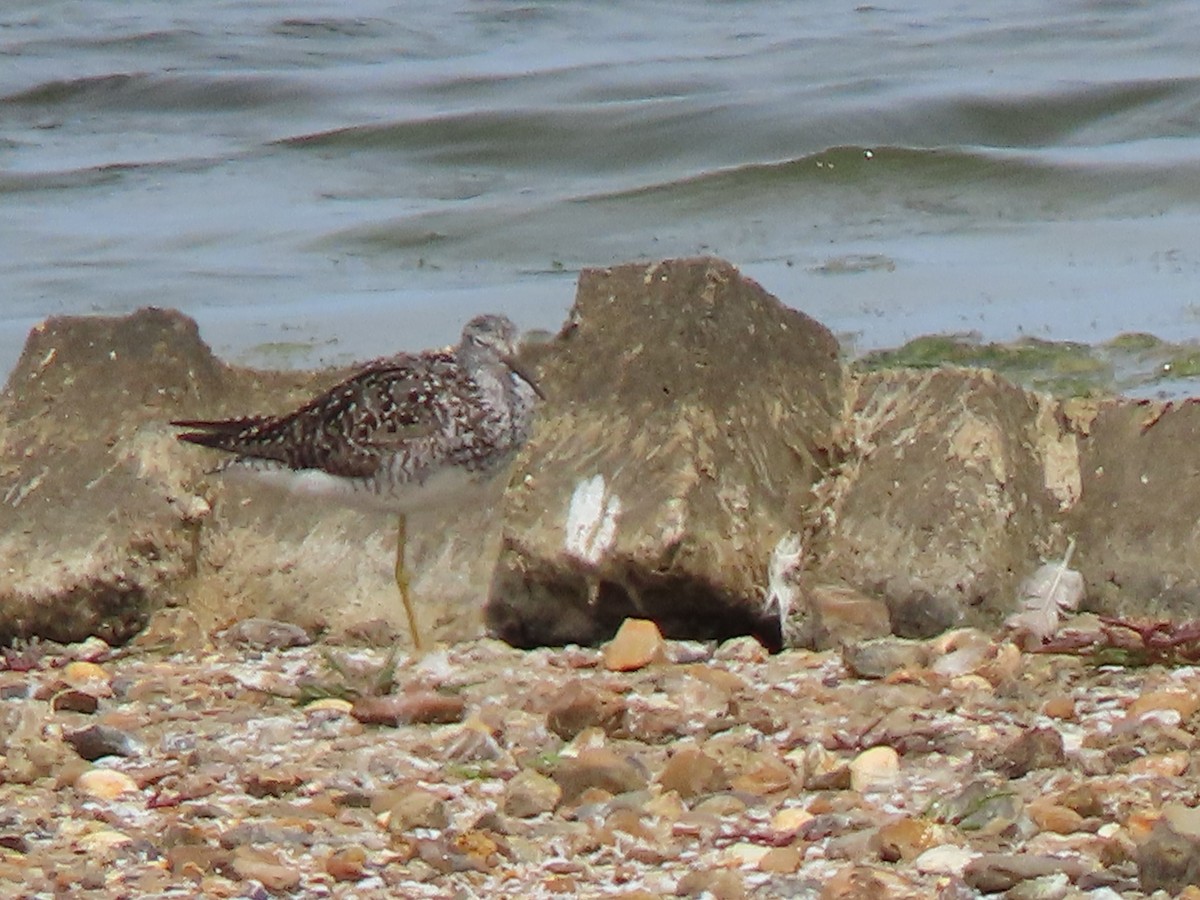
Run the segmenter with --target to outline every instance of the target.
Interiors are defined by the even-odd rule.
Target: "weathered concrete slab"
[[[435,509],[411,522],[409,559],[422,626],[444,640],[473,635],[487,627],[518,645],[604,640],[629,616],[654,618],[667,635],[701,637],[756,633],[768,644],[835,645],[880,634],[927,635],[959,623],[994,628],[1016,607],[1020,581],[1076,539],[1074,565],[1086,578],[1085,609],[1120,615],[1200,617],[1200,402],[1056,401],[1021,389],[983,369],[892,370],[844,379],[833,336],[719,260],[697,258],[585,271],[571,320],[537,358],[548,399],[501,502],[502,483],[467,509]],[[162,606],[183,606],[202,629],[259,615],[384,642],[405,634],[392,576],[395,522],[385,516],[327,507],[209,476],[217,455],[177,443],[168,419],[286,411],[344,376],[344,371],[271,373],[225,366],[200,339],[194,322],[175,312],[145,310],[123,318],[53,319],[35,329],[0,399],[0,645],[19,637],[128,639]],[[784,621],[766,598],[787,599]]]
[[[1078,544],[1074,566],[1084,574],[1088,607],[1112,614],[1190,618],[1200,616],[1200,404],[1194,401],[1171,404],[1108,401],[1089,405],[1076,404],[1072,422],[1078,436],[1083,494],[1067,520]]]
[[[136,633],[152,610],[167,604],[187,605],[208,627],[250,615],[288,618],[311,628],[361,629],[383,619],[382,637],[403,620],[392,576],[396,523],[385,516],[326,508],[246,485],[227,485],[205,473],[218,462],[215,454],[177,444],[168,419],[283,411],[335,382],[344,372],[269,373],[224,366],[200,339],[194,321],[174,311],[143,310],[123,318],[55,318],[34,330],[0,400],[0,643],[34,635],[66,641],[94,634],[119,642]],[[410,528],[410,554],[423,624],[444,637],[479,633],[479,607],[499,542],[488,496],[468,511],[448,510],[415,519]]]
[[[705,258],[584,270],[568,324],[546,351],[541,367],[548,396],[505,500],[504,546],[487,606],[487,624],[503,638],[520,646],[608,638],[627,615],[654,619],[670,636],[719,637],[755,631],[777,646],[780,624],[762,611],[768,558],[782,536],[803,526],[814,483],[826,471],[841,403],[841,370],[836,339],[818,322],[785,306],[726,262]]]
[[[1072,463],[1073,439],[1050,399],[1028,393],[987,371],[948,368],[922,371],[902,370],[869,374],[855,382],[847,405],[845,466],[821,489],[827,500],[824,525],[816,534],[814,577],[841,581],[887,601],[895,634],[926,637],[958,623],[995,623],[1016,604],[1019,583],[1042,558],[1060,554],[1067,543],[1059,520],[1062,509],[1078,496],[1078,466]]]
[[[185,575],[191,565],[194,525],[205,509],[182,484],[182,471],[169,462],[171,435],[143,426],[222,382],[223,372],[211,355],[202,353],[195,324],[179,314],[150,310],[126,319],[52,319],[34,330],[0,400],[0,573],[0,641],[33,634],[68,641],[94,634],[120,641],[140,628],[155,601],[152,596]]]

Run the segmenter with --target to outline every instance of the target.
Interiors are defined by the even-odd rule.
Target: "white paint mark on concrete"
[[[580,481],[574,490],[568,510],[565,531],[565,550],[567,554],[590,565],[595,565],[611,548],[615,540],[617,519],[621,510],[621,499],[614,493],[608,492],[603,475],[597,474],[591,478]]]

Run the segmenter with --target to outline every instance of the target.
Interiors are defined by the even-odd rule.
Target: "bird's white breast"
[[[318,469],[295,470],[279,465],[269,466],[231,465],[222,473],[234,480],[265,485],[297,496],[335,503],[340,506],[393,513],[408,513],[429,506],[467,497],[484,479],[459,467],[447,467],[435,471],[422,482],[390,484],[382,487],[373,479],[335,476]]]

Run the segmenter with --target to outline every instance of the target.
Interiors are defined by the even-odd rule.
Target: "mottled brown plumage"
[[[506,466],[529,435],[538,387],[516,361],[519,333],[508,318],[488,315],[468,322],[458,347],[380,359],[289,414],[220,420],[178,420],[171,423],[190,430],[178,435],[179,440],[236,454],[218,472],[244,472],[298,493],[329,498],[343,504],[371,507],[401,514],[396,572],[416,644],[420,645],[407,593],[407,578],[403,560],[406,513],[466,493]]]

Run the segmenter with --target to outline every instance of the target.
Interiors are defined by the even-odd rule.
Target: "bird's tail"
[[[237,452],[239,438],[249,430],[267,421],[262,416],[223,420],[197,420],[184,419],[170,421],[171,426],[189,429],[194,429],[175,435],[181,441],[215,449]]]

